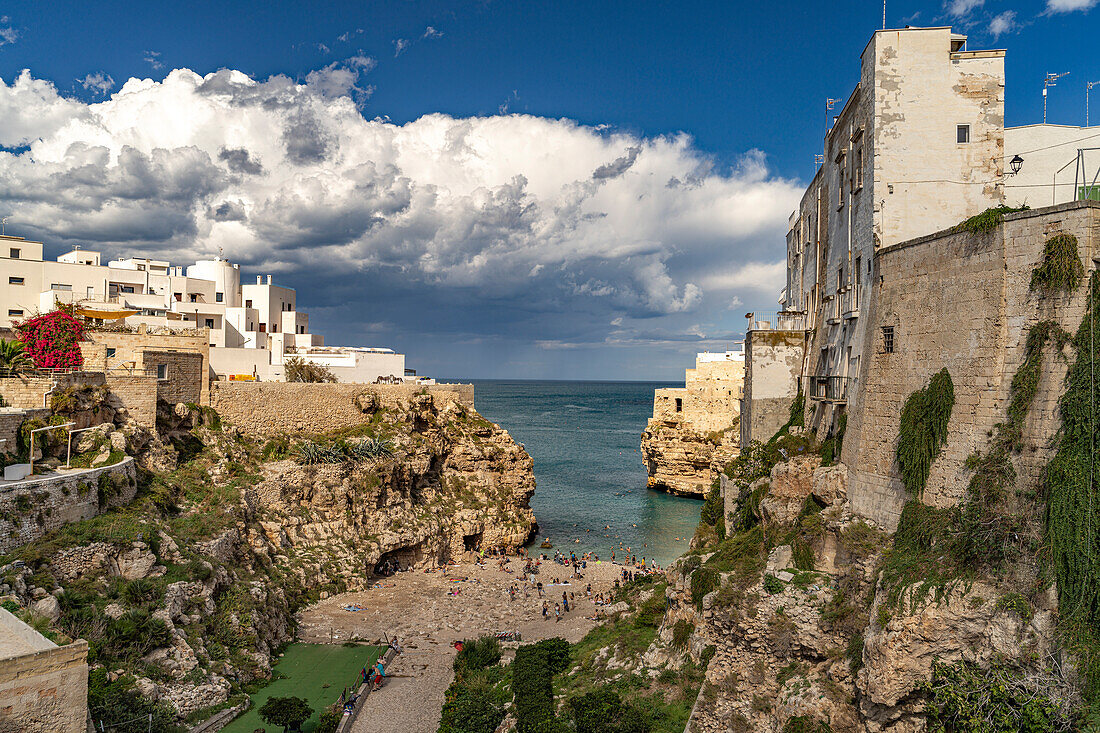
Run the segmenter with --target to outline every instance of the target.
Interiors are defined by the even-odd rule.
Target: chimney
[[[272,277],[269,273],[267,276],[267,284],[270,285],[272,284]]]
[[[257,275],[256,278],[256,284],[258,285],[262,284],[262,277],[261,275]]]

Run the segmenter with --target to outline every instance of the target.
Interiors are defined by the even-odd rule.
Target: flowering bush
[[[63,309],[57,309],[48,313],[37,315],[15,325],[16,330],[24,346],[23,352],[33,363],[36,368],[51,369],[78,368],[82,366],[83,360],[79,345],[84,336],[84,325],[70,313]]]

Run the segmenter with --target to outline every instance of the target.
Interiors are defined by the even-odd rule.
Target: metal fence
[[[813,399],[841,402],[847,400],[854,378],[839,376],[815,376],[808,377],[808,396]]]

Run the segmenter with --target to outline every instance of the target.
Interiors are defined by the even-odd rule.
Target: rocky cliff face
[[[737,454],[739,445],[739,433],[736,425],[726,430],[705,435],[694,430],[688,422],[674,419],[652,418],[641,436],[641,451],[649,476],[647,484],[650,488],[686,496],[704,497],[722,468]]]
[[[531,457],[502,430],[459,404],[436,405],[431,395],[415,395],[395,409],[360,400],[366,423],[308,439],[278,437],[262,443],[219,421],[212,413],[178,406],[161,414],[162,437],[150,467],[179,462],[173,471],[147,472],[137,498],[131,505],[67,527],[6,557],[0,593],[14,594],[31,613],[44,616],[55,633],[90,641],[90,665],[106,667],[112,680],[136,676],[135,688],[165,716],[184,715],[225,702],[244,682],[269,674],[274,650],[294,637],[294,609],[325,594],[366,586],[380,561],[394,561],[402,568],[432,566],[478,548],[522,545],[533,531],[534,518],[528,504],[535,487]],[[306,442],[335,462],[304,465]],[[356,445],[373,440],[380,450],[357,452]]]

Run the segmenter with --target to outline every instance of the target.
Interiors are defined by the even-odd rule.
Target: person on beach
[[[560,605],[556,603],[555,606],[555,621],[560,623],[562,613]]]

